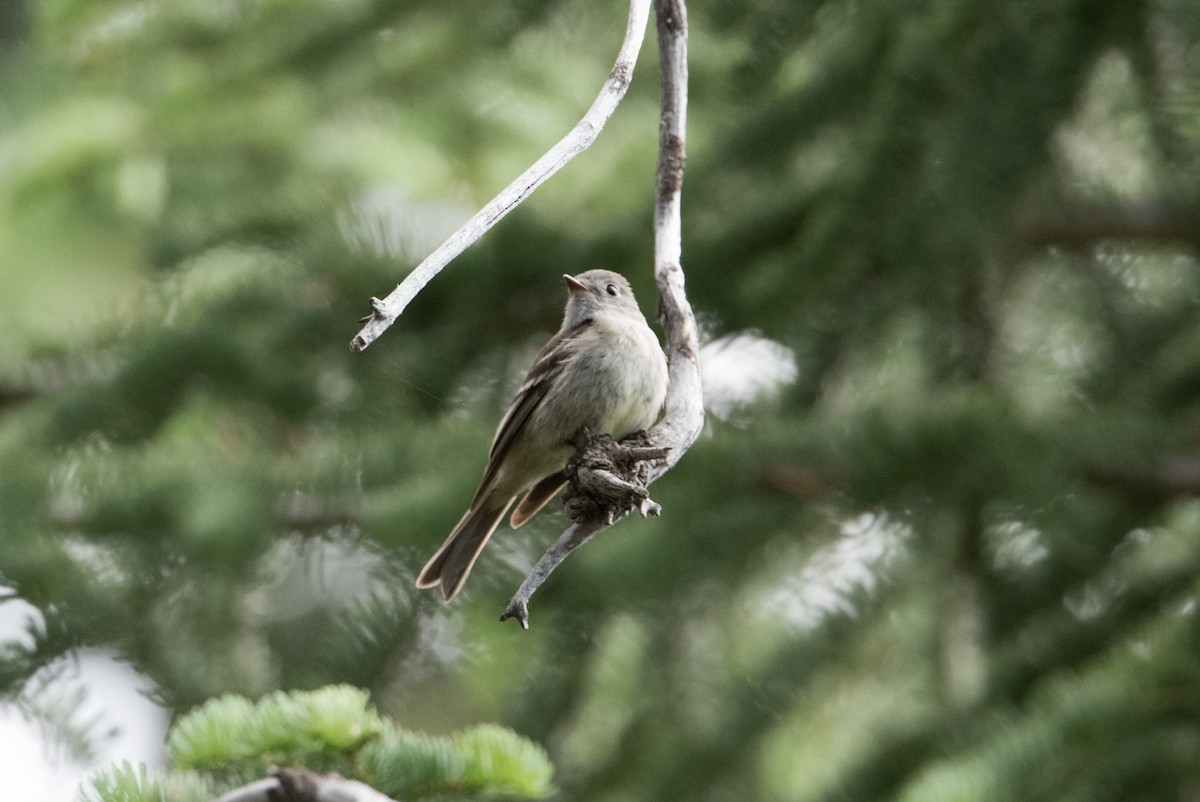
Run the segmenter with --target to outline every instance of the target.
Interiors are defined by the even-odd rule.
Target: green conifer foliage
[[[682,266],[707,337],[754,329],[794,355],[795,383],[720,420],[653,489],[664,516],[623,522],[572,556],[534,597],[531,632],[495,622],[526,569],[567,523],[555,504],[520,532],[498,531],[461,597],[448,607],[411,587],[416,571],[464,511],[497,423],[534,351],[560,323],[563,273],[607,266],[629,275],[648,314],[658,91],[649,43],[626,99],[595,145],[439,276],[380,341],[360,355],[346,349],[368,304],[576,121],[607,74],[625,22],[622,4],[516,2],[27,0],[1,12],[0,126],[0,587],[29,623],[0,646],[0,690],[26,702],[63,659],[83,648],[107,649],[148,677],[173,717],[173,774],[118,767],[97,778],[86,799],[202,799],[281,760],[347,771],[406,797],[445,791],[536,796],[555,784],[570,800],[1185,799],[1200,786],[1196,597],[1200,566],[1200,198],[1200,12],[1191,0],[697,0],[689,5],[692,63]]]
[[[217,790],[261,777],[281,766],[301,765],[322,774],[335,772],[343,778],[362,780],[388,796],[405,799],[473,795],[486,798],[532,799],[546,796],[551,790],[552,769],[543,750],[504,727],[485,725],[458,732],[451,738],[422,735],[403,730],[391,720],[380,717],[361,690],[345,686],[330,686],[310,692],[273,693],[253,703],[241,696],[227,695],[208,702],[177,720],[168,737],[174,773],[152,778],[143,768],[122,764],[92,779],[84,797],[99,802],[151,799],[161,802],[188,802],[195,799],[211,799]]]

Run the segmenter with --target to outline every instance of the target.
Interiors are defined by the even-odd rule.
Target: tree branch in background
[[[684,290],[684,276],[681,265],[681,192],[684,168],[687,100],[687,27],[685,0],[655,0],[656,22],[660,54],[661,90],[660,133],[655,214],[655,277],[660,299],[660,310],[668,337],[669,380],[663,419],[646,432],[616,444],[609,438],[590,438],[569,465],[570,486],[567,496],[574,522],[534,566],[500,618],[515,618],[528,630],[528,599],[569,553],[635,508],[646,514],[657,514],[658,508],[648,497],[647,486],[672,467],[699,435],[704,418],[698,356],[699,348],[696,322]]]
[[[285,769],[275,773],[274,777],[256,781],[233,790],[218,798],[213,802],[397,802],[360,781],[348,780],[336,775],[321,775],[305,769]]]
[[[614,66],[595,101],[577,125],[546,153],[457,230],[424,260],[384,299],[371,298],[372,312],[365,320],[365,325],[351,341],[351,350],[359,352],[365,349],[387,329],[434,276],[524,200],[539,186],[577,155],[591,145],[624,96],[629,85],[648,21],[650,0],[631,0],[626,32]]]
[[[1181,453],[1159,456],[1142,463],[1100,466],[1093,467],[1085,472],[1086,479],[1099,486],[1122,490],[1131,497],[1147,503],[1161,503],[1178,498],[1188,498],[1200,496],[1200,454]]]
[[[1194,248],[1200,248],[1200,214],[1193,206],[1176,204],[1161,200],[1136,203],[1095,204],[1024,213],[1017,218],[1013,226],[1015,235],[1022,244],[1035,248],[1051,246],[1074,250],[1090,248],[1105,240],[1129,240],[1164,243],[1175,243]]]

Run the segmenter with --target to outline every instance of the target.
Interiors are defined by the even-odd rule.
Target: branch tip
[[[609,75],[609,79],[616,89],[624,89],[630,84],[632,77],[632,65],[624,62],[618,62],[614,66]]]
[[[516,618],[522,629],[527,631],[529,628],[527,603],[523,600],[514,598],[509,604],[505,611],[499,618],[500,622],[504,622],[511,618]]]

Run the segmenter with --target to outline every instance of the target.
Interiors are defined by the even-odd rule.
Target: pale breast
[[[664,355],[652,330],[643,322],[631,326],[626,318],[614,321],[597,320],[594,339],[565,365],[559,392],[547,397],[534,415],[552,438],[561,442],[585,427],[595,434],[606,433],[618,438],[649,426],[656,421],[665,393],[667,368]]]

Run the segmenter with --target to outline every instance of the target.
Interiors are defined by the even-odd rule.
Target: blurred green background
[[[651,312],[651,220],[657,123],[657,56],[651,34],[626,101],[592,147],[436,279],[380,341],[358,356],[346,348],[368,304],[578,120],[612,65],[628,9],[621,3],[465,0],[6,0],[0,21],[0,585],[38,611],[24,635],[0,646],[0,690],[21,694],[44,667],[84,647],[110,649],[155,683],[154,697],[176,714],[214,695],[355,683],[405,726],[436,733],[495,720],[547,746],[563,800],[1200,800],[1200,263],[1200,6],[1189,0],[701,0],[691,3],[691,96],[683,246],[688,289],[708,338],[758,331],[707,353],[713,401],[734,390],[680,465],[653,487],[663,518],[625,521],[571,557],[532,600],[530,633],[495,621],[526,570],[566,524],[556,504],[520,533],[500,530],[454,605],[412,589],[415,573],[464,511],[495,427],[534,351],[560,322],[563,273],[608,266],[626,273]]]

